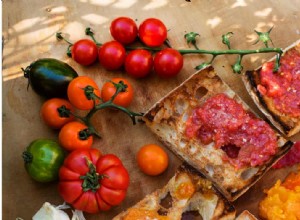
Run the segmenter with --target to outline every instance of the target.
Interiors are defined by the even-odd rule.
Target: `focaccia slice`
[[[176,173],[162,189],[159,189],[148,195],[142,200],[132,207],[112,219],[115,220],[144,220],[148,219],[150,220],[154,219],[159,220],[173,220],[188,219],[189,214],[190,215],[195,217],[200,215],[202,220],[226,220],[235,219],[235,209],[224,196],[222,196],[209,180],[208,180],[192,167],[186,164],[179,167]]]
[[[272,65],[268,65],[269,62],[275,63],[275,57],[254,71],[247,71],[243,76],[243,81],[254,102],[270,121],[280,132],[289,137],[299,132],[300,130],[300,40],[299,40],[284,50],[284,53],[281,58],[281,64],[285,70],[283,72],[281,66],[278,72],[273,73],[276,78],[273,80],[265,80],[261,78],[261,72],[264,68],[264,71],[272,71]],[[275,101],[274,97],[279,96],[283,97]],[[294,101],[289,102],[290,97],[295,97]],[[288,74],[284,73],[285,71],[289,72]],[[284,83],[287,86],[283,86]]]
[[[254,183],[258,181],[267,170],[289,150],[292,144],[275,132],[273,134],[273,145],[276,149],[276,153],[269,159],[262,164],[255,166],[251,166],[237,167],[228,161],[228,155],[223,149],[215,146],[215,141],[204,144],[196,138],[189,138],[186,134],[187,125],[191,116],[196,108],[205,104],[207,100],[218,95],[227,96],[230,100],[234,100],[241,105],[244,110],[249,111],[248,107],[218,76],[211,66],[197,72],[153,106],[144,116],[144,120],[146,124],[158,137],[170,149],[188,163],[201,172],[214,183],[225,196],[231,201],[235,200],[251,187]],[[256,157],[264,156],[259,153]],[[252,141],[245,139],[245,142]],[[244,151],[248,151],[245,147]]]

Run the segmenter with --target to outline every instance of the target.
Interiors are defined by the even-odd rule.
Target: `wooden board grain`
[[[118,16],[128,16],[134,18],[139,25],[145,18],[154,17],[162,19],[168,28],[168,37],[173,47],[179,49],[190,47],[185,42],[183,36],[190,31],[199,32],[199,47],[206,49],[226,49],[221,42],[221,35],[229,31],[235,32],[231,42],[234,48],[253,49],[264,45],[253,45],[256,39],[256,35],[253,30],[266,31],[274,25],[271,35],[275,46],[284,48],[298,39],[300,32],[299,20],[300,16],[300,2],[296,0],[281,1],[269,0],[262,1],[256,0],[193,0],[189,1],[179,0],[154,0],[150,1],[122,0],[77,0],[73,1],[49,0],[40,1],[36,0],[3,1],[3,71],[2,75],[3,129],[2,163],[3,173],[2,183],[3,199],[3,219],[15,219],[19,217],[29,220],[45,201],[58,205],[63,202],[57,192],[57,183],[39,184],[30,179],[24,169],[21,154],[25,147],[33,140],[37,138],[48,138],[57,139],[57,132],[50,129],[44,125],[40,118],[39,111],[44,99],[35,94],[31,89],[27,90],[27,82],[24,78],[20,68],[28,65],[34,60],[45,57],[53,57],[67,62],[81,75],[87,75],[95,79],[99,86],[113,77],[120,76],[127,78],[131,81],[135,89],[135,98],[130,108],[138,112],[144,112],[157,101],[187,78],[191,74],[195,72],[194,67],[205,60],[209,60],[210,56],[186,55],[184,59],[184,68],[178,76],[164,81],[153,74],[145,79],[138,80],[130,78],[122,71],[110,72],[105,70],[98,64],[87,67],[80,66],[65,55],[66,44],[56,41],[55,33],[59,31],[66,33],[71,41],[75,41],[81,38],[85,38],[84,29],[88,26],[94,30],[96,39],[102,43],[112,39],[109,33],[109,26],[111,21]],[[170,158],[170,166],[164,174],[156,177],[149,177],[140,172],[135,161],[135,154],[142,145],[152,143],[160,144],[154,135],[142,124],[133,126],[129,118],[120,112],[105,110],[96,114],[93,118],[94,125],[101,133],[103,138],[95,141],[93,147],[100,149],[104,153],[113,153],[118,155],[124,162],[130,173],[131,181],[126,199],[120,206],[96,215],[86,215],[88,220],[99,219],[110,219],[118,213],[132,205],[141,199],[148,193],[164,185],[174,173],[181,161],[167,150]],[[239,211],[246,208],[257,215],[257,203],[263,196],[263,189],[274,184],[277,178],[284,178],[294,167],[286,170],[271,171],[257,184],[235,203]],[[249,97],[239,76],[232,73],[230,66],[235,60],[234,56],[223,57],[217,58],[214,66],[223,78],[255,111],[259,112]],[[273,54],[246,56],[244,62],[245,69],[254,69]],[[295,135],[291,140],[300,140],[299,135]]]

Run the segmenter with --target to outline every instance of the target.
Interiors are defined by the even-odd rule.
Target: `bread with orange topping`
[[[293,143],[288,141],[271,128],[268,124],[255,116],[249,109],[249,108],[221,79],[211,66],[201,70],[194,74],[184,82],[160,100],[144,115],[143,119],[152,132],[154,132],[165,145],[182,159],[202,173],[223,193],[229,201],[234,201],[246,191],[262,177],[264,173],[268,171],[274,163],[287,153]],[[268,144],[264,145],[263,140],[255,140],[262,145],[260,149],[256,149],[257,155],[251,155],[251,151],[255,150],[255,145],[248,149],[239,150],[238,146],[220,146],[219,140],[229,138],[221,136],[227,133],[222,133],[222,127],[218,128],[215,137],[219,136],[217,141],[214,137],[204,141],[199,141],[199,136],[205,135],[205,132],[200,129],[194,131],[194,136],[187,135],[187,129],[190,123],[198,123],[199,118],[191,119],[194,114],[198,114],[200,110],[204,115],[211,110],[205,108],[209,100],[213,100],[214,97],[220,97],[230,102],[236,102],[235,106],[228,108],[228,112],[234,111],[234,108],[243,108],[248,115],[246,120],[261,120],[257,123],[264,124],[273,135],[273,139],[274,151],[271,156],[258,164],[254,161],[265,157],[264,152],[268,150]],[[227,121],[235,126],[235,119],[228,118],[225,120],[218,121],[218,117],[222,118],[221,115],[226,114],[227,108],[223,106],[226,112],[214,112],[215,116],[208,119],[206,123],[212,121],[226,126]],[[240,140],[251,143],[252,139],[262,138],[265,135],[263,130],[259,130],[247,139]],[[240,133],[250,133],[243,128],[244,121],[240,121],[240,127],[234,131],[237,138]],[[237,160],[249,160],[250,164],[253,156],[253,165],[248,165],[238,166]],[[232,149],[238,148],[237,159],[228,158],[229,156],[236,153]],[[254,125],[251,129],[254,131],[256,129]],[[232,148],[230,151],[229,153],[226,148]],[[195,110],[200,107],[204,109]],[[214,105],[218,108],[218,104]],[[252,156],[248,158],[248,154]]]
[[[282,133],[288,137],[292,136],[300,131],[300,40],[299,40],[284,50],[284,53],[281,57],[279,72],[273,72],[274,67],[275,57],[254,71],[247,71],[243,76],[244,83],[248,91],[256,104],[272,124]]]

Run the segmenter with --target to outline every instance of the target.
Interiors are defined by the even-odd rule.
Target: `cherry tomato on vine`
[[[139,37],[144,44],[151,47],[157,47],[162,45],[166,39],[167,37],[167,29],[163,22],[161,20],[154,18],[149,18],[145,20],[140,24],[138,32],[139,32]]]
[[[68,98],[72,105],[77,108],[81,110],[89,110],[93,108],[94,106],[94,101],[89,96],[94,93],[96,96],[100,97],[100,90],[97,85],[95,81],[91,78],[87,76],[79,76],[72,80],[69,85],[67,90]],[[100,102],[97,98],[95,101],[96,104]]]
[[[87,39],[83,39],[74,43],[71,49],[72,58],[79,64],[87,66],[92,64],[96,61],[98,54],[98,49],[96,45],[92,40]]]
[[[92,146],[93,142],[93,136],[89,134],[88,127],[82,123],[80,122],[74,121],[66,124],[62,127],[59,133],[59,137],[58,137],[60,145],[65,149],[69,151],[72,151],[78,149],[88,149]]]
[[[121,68],[124,63],[126,55],[126,51],[123,45],[120,43],[116,41],[109,41],[111,42],[107,42],[100,47],[99,51],[98,56],[100,63],[105,69],[110,70],[117,70]]]
[[[153,67],[153,60],[152,55],[149,51],[141,49],[137,49],[132,51],[126,56],[125,63],[125,69],[127,73],[131,76],[135,78],[142,78],[148,75],[151,71]]]
[[[155,71],[160,77],[167,78],[175,76],[179,73],[183,66],[183,56],[176,50],[171,48],[167,48],[162,50],[157,53],[156,54],[154,58],[154,69]]]
[[[135,41],[137,37],[138,29],[136,23],[131,18],[125,17],[118,17],[112,21],[110,28],[110,32],[113,38],[122,44],[127,45],[134,42]]]
[[[77,150],[70,153],[66,158],[63,165],[59,171],[59,178],[60,180],[58,185],[59,193],[66,202],[70,204],[76,209],[91,213],[96,213],[102,210],[104,211],[108,210],[113,206],[119,205],[125,198],[129,184],[129,174],[119,158],[113,154],[101,155],[101,152],[97,149],[91,148],[93,149]]]
[[[143,172],[148,175],[155,176],[160,174],[166,170],[168,166],[168,156],[166,152],[159,146],[155,144],[149,144],[140,148],[140,150],[138,151],[136,159],[139,167],[142,171]]]
[[[41,112],[41,116],[46,125],[54,129],[59,129],[64,125],[69,122],[74,120],[74,116],[67,112],[72,112],[75,110],[74,109],[70,102],[64,99],[60,98],[52,98],[50,99],[49,99],[45,102],[43,104],[40,111]]]
[[[113,103],[120,106],[127,107],[130,105],[133,99],[134,92],[133,89],[132,84],[131,86],[130,82],[123,78],[113,78],[111,81],[107,82],[103,85],[101,93],[102,93],[102,98],[104,102],[109,101],[116,92],[116,87],[113,83],[118,84],[121,80],[127,87],[125,90],[125,91],[120,92],[114,99]]]

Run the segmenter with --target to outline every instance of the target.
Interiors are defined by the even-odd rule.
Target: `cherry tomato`
[[[88,110],[92,109],[94,105],[94,101],[92,99],[88,98],[86,94],[85,89],[88,85],[89,86],[93,88],[93,91],[96,96],[100,97],[100,90],[97,85],[93,79],[87,76],[80,76],[71,81],[68,87],[67,92],[69,100],[73,106],[81,110]],[[97,98],[95,101],[96,104],[100,102]]]
[[[161,46],[163,44],[167,37],[167,29],[163,22],[161,20],[154,18],[149,18],[145,20],[144,20],[139,27],[138,33],[139,31],[139,36],[142,42],[148,46],[153,47]]]
[[[155,176],[160,174],[166,170],[168,166],[168,156],[166,152],[159,146],[154,144],[151,144],[141,147],[137,154],[137,162],[139,167],[142,171],[143,172],[148,175]]]
[[[71,49],[72,58],[78,63],[86,66],[90,65],[96,61],[98,54],[98,50],[96,44],[91,40],[87,39],[83,39],[74,43],[74,44]]]
[[[131,51],[126,57],[125,62],[125,69],[127,73],[131,76],[135,78],[142,78],[148,75],[151,71],[153,67],[153,60],[152,55],[149,51],[141,49]]]
[[[122,78],[113,78],[111,81],[107,82],[103,85],[101,93],[102,93],[102,98],[104,102],[109,101],[116,91],[116,87],[113,83],[117,84],[118,83],[121,81],[127,86],[126,90],[122,92],[119,93],[114,99],[113,103],[120,106],[127,107],[129,106],[133,99],[134,92],[133,89],[132,85],[126,79]]]
[[[128,172],[118,157],[112,154],[103,155],[102,156],[100,150],[91,148],[93,149],[77,150],[70,153],[66,158],[63,165],[59,171],[59,178],[60,180],[58,185],[59,193],[66,202],[70,204],[76,209],[91,213],[96,213],[102,210],[104,211],[108,210],[113,206],[119,205],[124,200],[129,184],[129,176]]]
[[[74,120],[74,116],[71,114],[66,112],[72,112],[75,110],[74,109],[70,102],[64,99],[60,98],[52,98],[43,103],[40,112],[41,112],[41,116],[46,125],[54,129],[59,129],[64,125],[69,122]]]
[[[111,41],[102,45],[99,50],[99,59],[100,63],[105,69],[110,70],[117,70],[121,68],[121,67],[124,63],[126,55],[126,51],[123,45],[120,43],[116,41]]]
[[[171,48],[167,48],[162,50],[157,53],[156,54],[154,58],[154,69],[155,71],[160,77],[167,78],[175,76],[179,73],[183,66],[183,56],[176,50]]]
[[[121,43],[125,45],[132,43],[136,40],[138,31],[136,23],[131,18],[125,17],[118,17],[112,21],[110,28],[110,32],[114,39]]]
[[[75,121],[68,123],[62,127],[59,133],[59,142],[61,146],[65,149],[69,151],[72,151],[78,149],[88,149],[92,146],[93,142],[93,136],[88,134],[88,127],[82,123]]]

